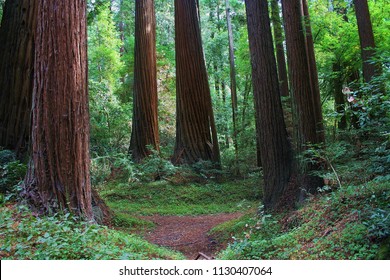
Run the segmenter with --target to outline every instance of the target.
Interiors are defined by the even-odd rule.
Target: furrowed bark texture
[[[296,112],[298,127],[297,134],[298,150],[303,150],[308,143],[316,144],[322,141],[322,132],[318,131],[316,123],[318,118],[317,112],[315,104],[317,99],[312,91],[310,78],[308,57],[307,52],[305,35],[303,31],[303,24],[301,18],[301,9],[300,0],[282,0],[283,14],[285,24],[288,65],[289,65],[290,81],[290,85],[292,96],[295,102]]]
[[[358,27],[361,49],[363,64],[363,77],[365,82],[370,82],[375,75],[380,74],[381,70],[378,64],[369,61],[374,57],[375,53],[375,43],[373,31],[367,0],[354,0],[355,9]]]
[[[302,0],[302,6],[304,21],[305,27],[304,25],[306,43],[306,47],[309,77],[312,96],[311,100],[313,104],[312,106],[315,110],[315,119],[316,129],[318,140],[319,141],[315,143],[324,142],[325,140],[325,133],[323,124],[322,111],[321,101],[320,97],[320,93],[318,77],[318,73],[315,56],[314,45],[310,21],[310,17],[307,2],[307,0]]]
[[[33,81],[34,42],[33,39],[35,30],[36,14],[35,0],[8,0],[6,2],[0,30],[0,118],[0,146],[10,149],[15,150],[20,157],[27,152],[30,130],[30,118]]]
[[[246,6],[248,26],[248,33],[252,65],[252,78],[254,93],[255,106],[261,128],[261,132],[259,137],[264,178],[264,196],[263,201],[266,209],[272,209],[280,204],[280,201],[284,195],[289,183],[292,172],[292,152],[288,137],[284,120],[280,95],[278,78],[268,10],[268,4],[267,0],[246,0]]]
[[[220,160],[216,130],[212,108],[211,98],[201,41],[201,36],[198,17],[196,0],[175,0],[176,54],[176,88],[177,92],[176,133],[176,141],[174,154],[172,160],[174,164],[186,163],[190,164],[202,160],[209,160],[215,163],[219,164]]]
[[[309,55],[307,36],[306,32],[308,21],[304,27],[304,20],[302,20],[303,10],[301,0],[282,0],[282,6],[285,28],[287,51],[287,58],[289,71],[290,85],[290,90],[293,101],[293,116],[296,128],[295,135],[297,152],[301,153],[309,148],[311,144],[320,144],[324,142],[324,132],[321,128],[322,120],[322,115],[320,111],[321,106],[319,97],[316,90],[313,90],[314,86],[313,79],[315,78],[314,67],[314,56]],[[298,184],[304,189],[309,192],[315,192],[317,188],[323,186],[323,179],[317,176],[311,176],[308,172],[321,169],[319,162],[311,163],[300,161],[297,170],[299,170]]]
[[[133,126],[131,139],[130,150],[133,160],[139,162],[151,153],[147,146],[151,146],[158,151],[159,147],[158,116],[157,74],[156,65],[156,24],[154,4],[154,0],[136,0],[136,15],[135,20],[136,24],[135,31],[135,63],[134,78],[133,113]]]
[[[280,91],[282,96],[289,96],[288,78],[287,73],[285,54],[283,43],[284,42],[283,33],[282,22],[280,16],[280,11],[279,7],[278,0],[271,0],[271,18],[273,26],[273,30],[274,38],[276,49],[276,57],[278,69],[278,74],[280,87]]]
[[[59,208],[69,210],[88,219],[92,219],[91,186],[89,169],[90,165],[89,148],[89,123],[87,77],[86,1],[82,0],[38,0],[37,5],[37,26],[35,44],[36,48],[35,57],[35,68],[32,113],[32,159],[25,182],[25,192],[36,206],[46,211],[55,211]]]

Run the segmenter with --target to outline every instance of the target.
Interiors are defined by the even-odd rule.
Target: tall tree
[[[157,73],[156,62],[156,24],[154,4],[154,0],[137,0],[135,4],[136,15],[135,16],[136,25],[135,32],[135,49],[134,53],[135,59],[133,105],[133,127],[131,139],[130,150],[133,159],[138,162],[150,154],[149,145],[158,150],[159,146],[158,119]]]
[[[208,80],[201,41],[201,35],[200,31],[196,0],[175,0],[175,18],[176,50],[176,91],[177,96],[176,101],[176,141],[174,153],[172,160],[175,163],[194,163],[200,160],[209,160],[215,163],[219,164],[220,160],[219,149]]]
[[[319,99],[312,90],[311,75],[309,66],[313,62],[309,62],[310,58],[308,54],[306,40],[302,18],[301,0],[294,0],[288,1],[284,0],[282,3],[284,20],[285,24],[286,38],[287,54],[290,76],[290,85],[292,94],[296,104],[296,114],[298,118],[298,144],[300,149],[309,143],[320,143],[323,139],[323,131],[317,131],[318,118],[315,104]]]
[[[274,40],[276,49],[276,55],[278,70],[278,74],[280,86],[280,91],[282,96],[289,96],[288,79],[287,72],[285,55],[284,46],[284,40],[282,24],[278,0],[271,0],[271,18],[273,29]]]
[[[0,146],[15,150],[20,156],[26,152],[29,138],[31,101],[33,82],[33,76],[34,46],[33,39],[36,17],[34,1],[24,0],[6,1],[4,13],[1,24],[0,33],[0,118]]]
[[[325,133],[323,124],[322,109],[321,104],[319,84],[318,77],[318,72],[316,64],[315,53],[314,48],[314,44],[311,27],[310,18],[307,2],[307,0],[302,0],[302,15],[304,19],[305,42],[308,67],[309,78],[311,91],[312,95],[312,105],[315,111],[315,120],[318,142],[325,142]]]
[[[280,206],[281,200],[285,194],[289,183],[292,172],[292,152],[287,133],[284,121],[281,101],[280,97],[279,84],[271,31],[267,0],[246,0],[246,4],[248,28],[248,33],[252,65],[252,78],[254,94],[255,106],[261,128],[261,132],[259,137],[261,152],[261,158],[264,176],[263,200],[266,209],[271,209]]]
[[[230,83],[231,95],[232,113],[233,135],[233,141],[235,152],[235,163],[236,165],[235,172],[238,172],[238,143],[237,138],[238,134],[237,123],[237,116],[238,108],[237,93],[236,70],[235,62],[234,45],[233,29],[231,20],[230,9],[230,5],[228,0],[225,0],[226,7],[227,27],[228,31],[229,49],[230,74]]]
[[[56,208],[67,209],[88,219],[93,218],[90,176],[88,92],[87,82],[86,1],[82,0],[55,0],[49,1],[37,0],[35,4],[37,13],[37,25],[35,42],[35,64],[32,115],[32,158],[25,181],[24,195],[38,208],[47,211],[56,210]]]
[[[324,131],[318,129],[322,121],[321,104],[317,104],[320,102],[319,92],[313,90],[313,80],[316,77],[311,72],[314,61],[309,61],[315,58],[308,54],[307,37],[305,31],[304,21],[302,20],[303,10],[301,0],[282,0],[282,7],[285,29],[287,52],[287,58],[289,71],[290,85],[290,89],[294,105],[294,116],[297,128],[295,133],[296,139],[297,151],[301,152],[307,149],[309,144],[321,144],[324,140]],[[319,168],[318,164],[304,165],[306,170],[300,170],[304,182],[302,182],[303,187],[309,188],[314,190],[323,185],[323,180],[315,176],[306,176],[308,170],[315,170]],[[306,20],[306,31],[308,22]]]
[[[363,64],[363,77],[365,82],[370,82],[375,75],[379,74],[381,70],[379,64],[371,62],[375,54],[375,46],[376,48],[374,37],[372,25],[368,5],[367,0],[354,0],[355,9],[358,27],[361,49]]]

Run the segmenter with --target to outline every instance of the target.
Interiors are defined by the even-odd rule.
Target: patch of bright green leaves
[[[69,214],[58,214],[53,216],[43,217],[35,217],[29,210],[21,208],[15,209],[8,207],[2,207],[0,211],[0,255],[1,259],[28,259],[51,260],[81,259],[90,260],[124,259],[128,260],[167,259],[184,259],[181,254],[164,249],[151,244],[134,235],[130,235],[101,226],[81,221],[77,218]]]
[[[166,215],[193,215],[223,213],[230,213],[240,211],[245,212],[250,208],[257,205],[261,197],[261,187],[249,180],[245,181],[222,183],[210,182],[205,184],[195,183],[177,185],[164,180],[160,181],[145,183],[133,183],[113,182],[105,186],[101,191],[102,196],[114,212],[131,215],[151,215],[155,214]]]
[[[390,210],[390,190],[388,182],[384,183],[371,182],[365,185],[344,187],[330,194],[326,194],[312,200],[301,209],[287,214],[267,215],[261,212],[255,216],[243,218],[239,223],[246,225],[239,231],[233,228],[223,228],[224,234],[230,230],[230,234],[235,236],[228,248],[219,254],[219,258],[224,259],[379,259],[389,255],[390,224],[389,220]]]

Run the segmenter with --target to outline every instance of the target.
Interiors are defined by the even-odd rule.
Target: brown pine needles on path
[[[211,229],[220,224],[241,217],[242,213],[223,213],[223,214],[192,216],[162,216],[158,215],[141,217],[142,219],[150,221],[156,224],[156,228],[146,234],[145,238],[150,242],[155,244],[173,249],[181,252],[189,259],[195,259],[200,252],[208,256],[213,257],[224,246],[207,234]]]

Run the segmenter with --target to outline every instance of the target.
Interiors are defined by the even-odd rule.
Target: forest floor
[[[209,234],[210,230],[218,225],[241,217],[243,213],[223,213],[219,214],[194,216],[164,216],[158,215],[141,217],[141,218],[152,222],[157,226],[145,235],[146,240],[152,243],[179,251],[185,255],[187,259],[195,259],[202,253],[210,258],[214,258],[216,253],[225,247],[227,244],[221,244]]]
[[[145,183],[130,183],[122,181],[113,182],[99,191],[114,214],[113,224],[114,228],[125,232],[137,234],[149,242],[183,254],[186,259],[196,259],[200,252],[213,259],[222,250],[226,248],[228,239],[221,239],[209,232],[217,226],[222,226],[226,223],[233,223],[249,212],[253,212],[258,207],[261,196],[261,188],[256,179],[249,179],[238,182],[188,182],[177,184],[172,184],[166,181],[161,181]]]

